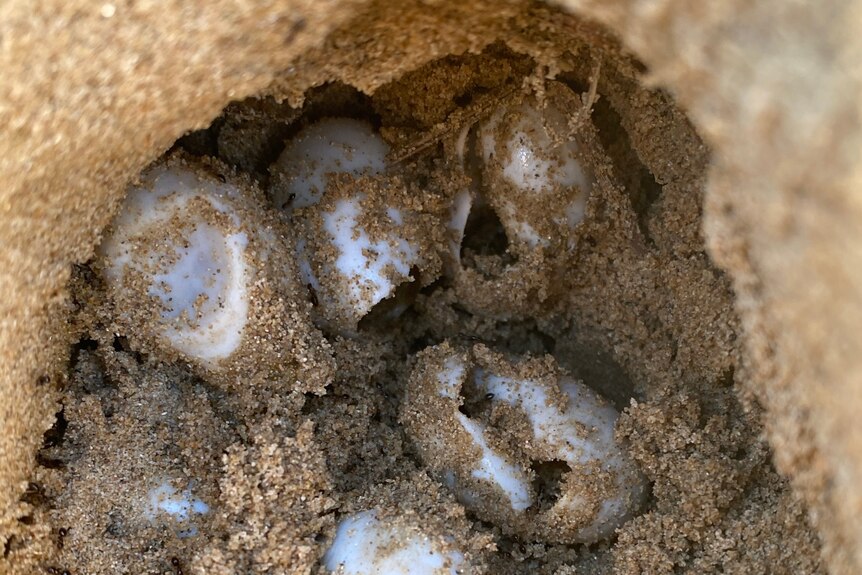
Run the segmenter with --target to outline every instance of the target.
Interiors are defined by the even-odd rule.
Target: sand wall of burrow
[[[306,87],[337,79],[368,91],[439,56],[479,49],[500,38],[544,62],[552,74],[555,38],[569,31],[592,35],[612,51],[614,40],[568,18],[540,30],[529,27],[549,9],[543,4],[498,1],[266,0],[261,2],[101,0],[8,0],[0,11],[0,374],[0,541],[15,529],[37,450],[57,408],[53,391],[66,366],[69,342],[64,329],[68,299],[64,290],[73,264],[88,260],[128,181],[186,131],[206,126],[229,102],[262,92],[297,101]],[[862,558],[862,424],[858,420],[862,371],[862,339],[854,333],[862,321],[862,197],[856,190],[862,182],[860,87],[862,2],[833,0],[805,4],[772,0],[705,3],[676,0],[565,0],[561,6],[584,19],[602,24],[646,65],[638,80],[670,91],[712,150],[703,227],[714,259],[733,276],[744,333],[748,389],[768,410],[767,429],[779,469],[791,477],[797,492],[808,502],[833,572],[860,572]],[[639,138],[661,140],[660,121],[626,127]],[[680,156],[681,167],[697,160]]]

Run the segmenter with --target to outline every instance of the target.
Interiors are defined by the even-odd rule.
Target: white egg
[[[140,348],[154,347],[185,358],[209,375],[236,383],[260,375],[277,378],[320,352],[322,337],[311,325],[307,309],[288,309],[286,298],[304,292],[294,265],[287,256],[289,242],[275,233],[272,220],[252,191],[239,182],[224,181],[205,167],[172,159],[143,173],[138,184],[130,187],[123,205],[98,249],[97,267],[102,271],[117,305],[120,328]]]
[[[446,224],[448,247],[446,272],[460,305],[474,314],[504,321],[535,316],[546,306],[545,301],[563,296],[567,286],[559,271],[572,269],[582,222],[585,218],[588,198],[596,186],[594,172],[603,173],[606,159],[589,118],[582,119],[576,128],[571,127],[564,107],[578,101],[574,93],[562,84],[550,83],[548,96],[540,103],[535,96],[511,103],[503,103],[475,128],[462,130],[452,144],[450,161],[469,182],[453,196]],[[500,246],[500,230],[505,234],[505,249],[481,251],[477,246]],[[464,252],[465,237],[469,232],[472,249]]]
[[[638,510],[646,494],[646,481],[627,452],[614,438],[614,426],[619,413],[590,388],[553,370],[526,364],[513,364],[487,351],[455,350],[446,343],[423,351],[408,385],[401,417],[425,464],[478,516],[526,539],[565,543],[591,543],[608,537]],[[478,397],[483,398],[491,415],[504,404],[509,410],[509,427],[498,427],[496,416],[474,417],[463,412],[465,388]],[[562,471],[557,492],[550,504],[536,486],[545,463]]]
[[[389,148],[367,122],[344,118],[328,118],[308,127],[291,140],[271,171],[277,178],[271,191],[274,204],[289,213],[292,232],[298,235],[296,256],[303,282],[314,291],[318,302],[317,315],[323,325],[342,333],[353,334],[359,321],[379,302],[394,295],[398,286],[413,279],[411,269],[424,263],[415,215],[409,210],[388,201],[378,192],[372,194],[360,183],[335,194],[329,187],[331,175],[346,175],[357,177],[386,174],[385,156]]]
[[[274,205],[287,211],[317,204],[325,192],[329,174],[371,175],[383,172],[386,167],[386,156],[389,151],[388,146],[368,122],[349,118],[325,118],[303,129],[290,141],[270,171],[274,180],[271,192]]]
[[[489,201],[495,208],[512,243],[516,247],[532,248],[553,246],[560,236],[565,237],[583,218],[587,198],[593,186],[592,178],[581,158],[580,145],[575,137],[571,135],[566,115],[549,101],[543,107],[531,99],[516,106],[499,109],[480,129],[480,147],[490,185],[485,190]]]
[[[147,293],[158,303],[161,334],[175,349],[205,363],[214,362],[233,353],[239,345],[248,320],[248,295],[249,271],[243,253],[248,244],[247,234],[240,230],[238,216],[228,207],[229,197],[238,193],[224,184],[200,179],[191,171],[170,170],[162,165],[144,175],[142,186],[130,188],[120,216],[112,224],[113,233],[101,244],[100,253],[106,260],[105,275],[112,284],[122,285],[128,272],[141,274]],[[201,218],[176,217],[179,212],[194,212],[195,206],[201,213]],[[219,226],[216,221],[221,216],[227,225]]]
[[[421,525],[410,525],[403,522],[381,521],[373,509],[349,516],[339,524],[334,540],[324,556],[323,563],[328,572],[344,575],[458,575],[467,566],[464,555],[450,538],[436,538],[423,531]]]

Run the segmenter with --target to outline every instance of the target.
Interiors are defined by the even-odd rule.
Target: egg
[[[306,391],[322,390],[333,371],[327,343],[311,323],[310,311],[295,263],[289,258],[292,242],[281,234],[253,186],[247,181],[223,175],[229,171],[213,163],[207,165],[175,156],[148,169],[128,191],[123,204],[98,249],[95,267],[101,271],[115,304],[118,330],[140,349],[186,360],[211,380],[227,385],[246,385],[259,379],[287,381]],[[304,369],[301,381],[298,377],[300,366]]]
[[[535,98],[528,98],[520,104],[500,107],[479,129],[479,142],[487,183],[483,192],[498,214],[514,251],[521,254],[540,247],[557,249],[568,247],[572,230],[583,220],[587,198],[593,186],[593,178],[584,160],[579,141],[569,128],[567,115],[551,101],[538,102]]]
[[[389,148],[369,122],[350,118],[337,117],[323,119],[306,127],[290,140],[270,170],[272,177],[271,197],[275,206],[286,211],[313,205],[319,202],[326,190],[328,175],[333,174],[372,175],[384,172]]]
[[[468,564],[452,537],[436,537],[424,530],[421,524],[390,519],[381,521],[374,510],[367,510],[352,515],[342,520],[338,526],[335,537],[322,559],[327,572],[343,575],[454,575],[463,573]]]
[[[385,160],[389,148],[369,123],[347,118],[328,118],[311,125],[290,141],[276,163],[271,167],[274,183],[270,194],[275,205],[286,213],[290,232],[298,237],[295,255],[303,282],[314,294],[317,304],[315,315],[320,325],[332,331],[347,335],[355,334],[359,322],[380,302],[394,296],[399,286],[416,280],[414,269],[428,270],[432,251],[423,232],[422,219],[397,175],[389,173]]]
[[[639,510],[647,491],[646,480],[624,446],[614,439],[614,425],[619,415],[617,410],[590,388],[563,373],[550,358],[513,361],[479,345],[466,350],[446,343],[422,351],[407,386],[401,419],[425,466],[480,518],[500,526],[505,531],[526,540],[553,543],[591,543],[607,538]]]
[[[607,178],[609,162],[588,115],[572,120],[581,102],[571,89],[557,82],[549,82],[544,96],[524,95],[501,101],[488,117],[461,131],[451,146],[449,162],[469,182],[453,195],[446,224],[448,243],[446,272],[461,305],[471,313],[500,320],[524,319],[536,315],[549,305],[545,302],[564,296],[565,286],[561,271],[574,269],[581,224],[587,216],[588,200],[595,189],[612,184]]]

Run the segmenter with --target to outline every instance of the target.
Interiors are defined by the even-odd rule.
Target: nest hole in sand
[[[194,348],[166,344],[165,309],[179,310],[177,286],[155,289],[144,280],[161,263],[148,260],[118,284],[103,257],[74,271],[72,323],[81,339],[72,351],[60,412],[40,454],[39,505],[64,535],[54,538],[50,568],[85,573],[129,571],[220,572],[325,571],[340,522],[371,510],[409,540],[416,529],[442,546],[440,572],[536,573],[687,572],[772,568],[790,550],[800,572],[818,569],[816,538],[783,479],[775,473],[761,435],[759,407],[741,391],[737,325],[730,282],[706,255],[700,221],[708,151],[669,96],[639,83],[644,68],[629,56],[574,34],[555,55],[563,64],[553,79],[530,51],[496,42],[477,54],[446,55],[379,87],[371,96],[337,81],[308,90],[299,108],[267,95],[230,104],[209,128],[184,135],[157,165],[209,174],[213,186],[234,184],[244,190],[232,223],[220,207],[201,216],[208,226],[227,225],[253,253],[246,262],[219,261],[217,272],[263,278],[249,290],[250,324],[228,360],[202,358],[211,341]],[[601,395],[622,414],[615,425],[616,439],[646,478],[650,493],[616,532],[597,541],[564,543],[487,519],[428,467],[403,423],[405,385],[417,368],[417,352],[445,342],[460,349],[487,348],[511,359],[545,358]],[[519,102],[558,109],[564,119],[551,119],[552,138],[578,139],[576,158],[585,168],[590,193],[576,199],[555,179],[553,194],[530,200],[529,189],[513,200],[494,191],[507,183],[500,141],[516,132],[521,116],[536,124]],[[386,145],[385,166],[327,179],[321,204],[295,207],[298,196],[278,162],[290,144],[332,117],[359,120]],[[361,226],[369,236],[356,255],[368,269],[390,248],[395,253],[373,282],[354,292],[350,278],[340,277],[326,215],[361,192],[364,196],[348,239],[356,240]],[[534,439],[523,417],[495,411],[493,394],[470,388],[469,378],[461,390],[459,413],[474,421],[514,421],[493,445],[517,451]],[[558,503],[571,464],[554,458],[530,461],[525,471],[537,496],[531,510],[546,511]],[[184,220],[171,215],[143,234],[151,246],[173,241]],[[193,298],[182,320],[199,321],[208,301]],[[460,193],[470,195],[470,214],[453,225]],[[211,265],[183,275],[208,285]],[[470,448],[452,445],[452,460],[463,458]],[[542,174],[521,173],[529,188]],[[217,301],[219,310],[240,305],[235,301]],[[406,243],[387,243],[403,230]]]

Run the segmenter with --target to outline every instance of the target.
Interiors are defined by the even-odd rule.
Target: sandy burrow
[[[741,0],[708,7],[671,1],[654,4],[622,0],[611,2],[566,1],[565,6],[608,25],[649,66],[651,80],[672,89],[714,151],[707,201],[706,229],[714,257],[732,273],[744,324],[751,391],[770,409],[768,430],[781,469],[792,476],[798,492],[814,505],[834,572],[856,572],[862,563],[861,494],[856,488],[862,468],[862,428],[856,422],[861,340],[853,336],[860,319],[860,205],[854,192],[862,175],[854,154],[862,138],[858,111],[860,41],[854,29],[862,3],[850,1],[788,7],[779,0],[752,5]],[[343,2],[271,2],[248,10],[227,2],[206,3],[206,10],[182,11],[177,2],[134,8],[84,0],[34,4],[21,0],[7,5],[0,58],[5,80],[0,88],[0,185],[3,304],[0,310],[0,427],[0,529],[7,530],[14,522],[42,431],[51,425],[53,406],[47,381],[56,377],[66,342],[60,337],[69,264],[87,259],[118,198],[124,183],[187,129],[204,125],[231,99],[259,91],[298,54],[324,39],[327,30],[359,13],[349,30],[373,38],[381,6]],[[431,11],[408,5],[392,12],[419,11],[418,24],[448,40],[434,45],[442,49],[482,42],[481,13],[507,14],[495,4],[478,3],[460,10],[453,5]],[[343,74],[366,75],[365,86],[395,75],[416,64],[392,41],[388,53],[372,54],[371,61],[388,65],[372,71],[355,68]],[[348,40],[321,52],[329,57],[351,44]],[[337,56],[323,73],[337,75]],[[433,51],[414,47],[423,59]]]

